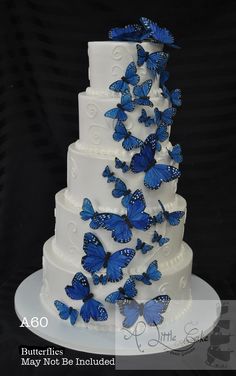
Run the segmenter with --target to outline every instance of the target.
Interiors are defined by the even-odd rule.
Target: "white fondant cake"
[[[115,320],[115,305],[107,302],[106,297],[123,285],[130,275],[142,274],[154,260],[158,260],[158,269],[161,273],[161,278],[148,285],[136,280],[137,295],[135,299],[148,300],[162,294],[167,294],[171,300],[164,317],[170,321],[178,319],[191,304],[191,288],[190,284],[192,264],[192,252],[189,246],[183,241],[184,225],[186,219],[186,201],[176,193],[177,179],[162,183],[158,189],[150,189],[144,185],[144,172],[134,173],[130,170],[125,173],[115,167],[115,156],[129,165],[132,156],[140,149],[124,150],[122,143],[114,141],[113,136],[116,120],[103,116],[107,111],[113,108],[120,102],[121,94],[108,89],[109,85],[123,76],[129,63],[137,61],[136,42],[124,42],[110,41],[106,42],[90,42],[88,50],[90,87],[83,93],[79,93],[79,123],[80,139],[69,147],[68,156],[68,187],[57,194],[55,215],[56,219],[55,235],[45,243],[43,257],[43,284],[41,292],[41,299],[44,305],[58,317],[58,312],[54,304],[57,299],[69,307],[74,307],[79,311],[83,304],[82,300],[72,300],[65,291],[65,287],[71,284],[75,273],[82,272],[87,279],[95,299],[103,305],[108,315],[107,320],[102,321],[90,319],[87,324],[80,316],[75,326],[86,326],[100,330],[117,330],[123,318]],[[151,224],[147,230],[143,231],[131,226],[133,239],[125,244],[121,244],[113,239],[110,232],[103,224],[96,229],[90,228],[89,221],[84,221],[80,215],[84,198],[89,198],[98,213],[113,213],[123,216],[128,210],[121,205],[121,201],[112,195],[114,182],[108,183],[102,174],[107,164],[114,173],[115,177],[121,179],[132,192],[138,189],[142,190],[146,203],[145,211],[152,219],[161,209],[158,200],[165,206],[165,210],[169,212],[181,211],[185,212],[178,225],[172,227],[166,219],[161,223]],[[137,250],[134,257],[123,270],[123,278],[116,282],[109,281],[104,285],[100,284],[94,285],[92,275],[84,269],[80,259],[85,256],[84,245],[84,233],[92,232],[100,240],[106,251],[113,253],[119,249],[128,248],[135,250],[138,237],[144,242],[153,246],[153,250],[143,253]],[[128,118],[125,122],[125,127],[143,142],[153,131],[153,127],[144,126],[139,120],[141,109],[145,108],[148,116],[153,116],[153,109],[158,108],[161,112],[170,107],[170,101],[162,96],[162,90],[159,86],[159,73],[154,75],[145,64],[137,68],[137,73],[140,77],[140,84],[152,78],[152,85],[149,95],[154,108],[138,106],[131,112],[127,112]],[[178,164],[171,159],[168,151],[173,149],[168,137],[161,144],[161,150],[156,152],[155,159],[158,164],[174,166],[178,169]],[[142,48],[151,54],[163,50],[163,45],[150,42],[142,42]],[[166,244],[152,243],[154,230],[169,240]],[[106,274],[106,264],[96,274]],[[167,129],[170,135],[170,125]],[[62,321],[62,325],[68,324]]]

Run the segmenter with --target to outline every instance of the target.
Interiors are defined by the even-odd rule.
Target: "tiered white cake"
[[[105,42],[90,42],[88,46],[90,87],[84,92],[79,94],[79,121],[80,139],[70,146],[68,152],[68,187],[56,194],[56,220],[55,235],[45,243],[43,257],[43,284],[41,292],[41,299],[44,305],[58,317],[58,312],[53,303],[57,299],[70,306],[80,309],[82,301],[72,301],[65,292],[65,286],[70,285],[75,274],[80,271],[86,276],[95,299],[103,304],[108,314],[107,321],[90,320],[87,324],[80,318],[76,321],[76,326],[86,326],[100,330],[115,330],[115,306],[105,301],[107,295],[121,287],[130,275],[143,273],[154,259],[158,261],[158,268],[162,274],[161,279],[148,286],[142,283],[137,283],[136,287],[138,291],[136,298],[147,300],[161,294],[168,294],[171,300],[165,315],[165,320],[176,320],[187,310],[191,303],[191,286],[192,252],[189,246],[183,241],[184,225],[186,218],[186,200],[176,193],[177,179],[162,184],[158,190],[151,190],[144,186],[144,173],[135,174],[130,171],[124,174],[120,169],[115,169],[115,156],[129,164],[131,158],[138,150],[127,151],[122,148],[121,142],[115,142],[112,137],[114,130],[114,120],[104,116],[107,111],[115,107],[120,100],[120,94],[109,90],[109,85],[122,77],[129,63],[137,60],[136,42],[129,42],[109,41]],[[170,226],[167,221],[152,226],[145,232],[132,229],[133,238],[125,246],[135,249],[138,237],[150,245],[154,229],[171,240],[161,247],[155,242],[153,251],[143,254],[138,250],[133,259],[123,271],[123,279],[118,282],[109,282],[103,286],[102,284],[94,285],[91,274],[86,271],[81,264],[81,259],[85,254],[83,248],[84,236],[85,232],[92,232],[98,237],[107,251],[114,252],[124,247],[124,245],[114,241],[111,236],[111,232],[101,228],[93,231],[89,226],[89,222],[82,220],[80,215],[84,198],[89,198],[93,204],[95,211],[122,214],[126,212],[118,199],[111,195],[112,187],[102,175],[106,164],[133,192],[137,189],[142,189],[146,203],[146,212],[153,216],[160,211],[159,199],[169,212],[184,210],[185,214],[178,226]],[[149,95],[154,107],[162,111],[170,106],[169,100],[163,97],[159,84],[159,74],[154,78],[150,71],[145,65],[136,68],[141,82],[152,78],[153,84]],[[143,141],[154,130],[140,124],[138,120],[142,108],[139,106],[129,113],[125,126]],[[157,163],[179,166],[171,159],[167,151],[173,148],[168,139],[162,143],[162,150],[155,155]],[[141,46],[150,53],[162,50],[163,45],[144,41]],[[145,107],[147,114],[153,114],[153,108]],[[104,274],[107,270],[101,270]],[[68,324],[62,321],[62,325]]]

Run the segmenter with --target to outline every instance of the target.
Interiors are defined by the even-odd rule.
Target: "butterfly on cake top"
[[[135,324],[141,315],[149,326],[160,325],[163,321],[163,314],[167,309],[171,298],[167,295],[156,296],[145,302],[138,302],[140,284],[148,287],[154,283],[158,283],[162,276],[155,255],[157,251],[171,240],[158,232],[157,227],[165,221],[171,226],[177,226],[184,215],[184,211],[177,211],[169,212],[164,206],[161,201],[157,200],[160,210],[155,216],[148,213],[142,187],[137,187],[133,192],[129,187],[129,183],[133,178],[135,174],[143,174],[143,185],[146,190],[158,190],[163,183],[167,184],[172,181],[179,178],[181,174],[178,166],[182,161],[182,150],[178,144],[173,147],[162,147],[169,137],[169,128],[172,124],[178,108],[182,105],[180,89],[169,90],[166,85],[170,75],[166,70],[169,53],[162,51],[147,52],[141,42],[157,43],[169,47],[178,48],[170,31],[145,17],[141,17],[137,24],[111,29],[109,33],[109,38],[114,41],[127,41],[136,43],[136,61],[131,61],[128,65],[120,78],[110,84],[109,89],[118,93],[117,105],[105,112],[104,116],[114,121],[114,131],[112,137],[112,141],[121,143],[125,153],[125,160],[120,159],[120,155],[115,156],[114,168],[126,177],[125,181],[114,173],[110,165],[106,165],[101,173],[109,185],[113,185],[111,195],[120,201],[119,207],[122,212],[101,212],[94,209],[94,205],[89,198],[84,198],[80,215],[81,219],[88,222],[90,227],[94,232],[85,232],[82,247],[84,251],[81,261],[83,272],[79,271],[75,274],[71,285],[65,286],[65,294],[74,301],[82,301],[82,307],[74,307],[56,299],[54,303],[61,319],[70,321],[71,325],[75,325],[79,318],[88,323],[91,319],[98,322],[108,320],[110,306],[117,305],[122,316],[124,316],[123,326],[128,328]],[[137,245],[132,247],[126,246],[113,252],[109,251],[95,233],[98,229],[111,232],[110,241],[126,244],[133,240]],[[149,135],[143,141],[127,128],[130,113],[137,110],[139,114],[136,124],[133,128],[144,127],[150,131]],[[159,77],[160,94],[170,103],[168,108],[161,110],[155,106],[150,95],[157,76]],[[129,274],[129,268],[137,253],[142,257],[152,257],[152,261],[144,264],[143,272]],[[97,301],[91,291],[90,284],[101,289],[105,286],[113,286],[103,302]],[[135,239],[133,230],[145,232],[149,230],[154,226],[149,242],[143,241],[141,235]],[[144,65],[154,79],[148,79],[142,82],[137,70]],[[164,152],[170,160],[167,164],[158,162],[158,154]]]

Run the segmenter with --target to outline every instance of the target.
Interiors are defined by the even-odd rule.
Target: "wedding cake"
[[[178,179],[181,175],[179,166],[182,161],[181,147],[170,143],[169,138],[174,116],[181,103],[181,90],[167,90],[168,73],[166,67],[171,48],[177,48],[172,33],[142,16],[139,24],[112,29],[109,34],[109,41],[88,42],[90,88],[79,94],[79,140],[69,146],[67,166],[68,170],[67,187],[56,194],[55,224],[55,235],[45,243],[43,253],[43,283],[41,291],[41,300],[44,306],[54,314],[56,319],[61,320],[61,325],[71,325],[99,330],[119,330],[121,326],[130,327],[142,316],[149,326],[160,325],[163,320],[171,322],[181,317],[191,305],[191,287],[192,249],[183,241],[184,227],[186,216],[186,200],[176,193]]]

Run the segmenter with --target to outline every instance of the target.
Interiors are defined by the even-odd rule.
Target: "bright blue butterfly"
[[[170,239],[166,237],[162,237],[164,236],[158,234],[157,231],[154,231],[153,238],[152,236],[152,241],[153,243],[157,242],[158,243],[160,247],[167,243],[167,241],[168,243]]]
[[[144,303],[138,303],[135,299],[129,300],[125,300],[118,302],[120,312],[125,318],[123,322],[123,327],[128,328],[132,327],[136,322],[140,316],[144,318],[145,322],[150,326],[156,326],[161,324],[164,319],[162,315],[167,309],[171,298],[167,295],[160,295]]]
[[[102,275],[104,274],[98,275],[95,273],[93,273],[92,276],[92,278],[94,285],[98,285],[100,282],[102,285],[106,285],[108,281],[107,275]]]
[[[167,63],[168,59],[168,55],[167,53],[158,51],[158,52],[149,53],[149,52],[144,50],[144,48],[140,45],[138,44],[136,45],[137,49],[137,66],[142,66],[146,61],[147,68],[150,70],[158,73],[163,70]]]
[[[141,147],[140,153],[135,154],[132,158],[130,168],[132,172],[137,173],[144,172],[145,174],[144,181],[144,185],[150,189],[158,189],[163,182],[168,182],[174,180],[180,176],[180,171],[176,168],[172,166],[163,164],[157,164],[155,159],[156,143],[157,143],[155,134],[150,134],[147,138],[144,143]]]
[[[133,136],[131,132],[127,130],[125,126],[121,121],[117,121],[117,123],[115,127],[115,131],[113,134],[113,139],[118,142],[122,140],[123,140],[122,145],[123,148],[127,151],[129,151],[135,148],[137,148],[141,146],[142,145],[142,141],[139,139]]]
[[[127,214],[121,215],[110,213],[103,213],[104,219],[102,225],[102,227],[109,231],[112,231],[112,236],[115,241],[122,243],[126,243],[130,241],[132,237],[132,228],[135,228],[139,230],[145,231],[149,229],[152,223],[152,219],[150,215],[145,212],[146,205],[142,191],[138,189],[132,195],[128,203],[127,208]]]
[[[79,314],[78,310],[71,307],[69,307],[65,304],[58,300],[56,300],[55,299],[54,304],[58,311],[61,319],[66,320],[69,318],[70,320],[71,325],[75,325],[76,322]]]
[[[123,273],[122,268],[126,267],[130,262],[133,258],[135,254],[134,250],[130,248],[125,248],[112,253],[110,252],[105,252],[104,248],[102,244],[98,238],[92,233],[89,232],[84,234],[84,240],[83,249],[86,255],[82,257],[81,263],[84,269],[92,274],[97,272],[104,268],[106,269],[107,280],[111,282],[117,282],[123,278]]]
[[[129,41],[140,42],[145,39],[147,39],[148,35],[143,28],[139,25],[134,24],[136,25],[128,25],[122,28],[112,28],[109,32],[109,39],[117,41]]]
[[[144,123],[146,128],[147,127],[148,127],[154,124],[155,122],[154,118],[151,117],[147,115],[147,113],[144,108],[143,110],[142,108],[141,115],[138,119],[138,120],[140,123]]]
[[[119,158],[115,157],[115,168],[120,169],[121,169],[123,173],[127,173],[125,172],[129,171],[129,167],[125,161],[121,161]]]
[[[169,134],[167,130],[167,125],[163,124],[159,126],[158,127],[155,133],[156,139],[156,150],[158,151],[162,150],[160,149],[162,148],[160,143],[164,142],[169,136]]]
[[[164,71],[160,72],[159,83],[160,88],[164,88],[163,87],[167,81],[168,81],[169,77],[170,76],[168,71],[162,70]]]
[[[132,275],[131,277],[138,281],[140,281],[144,283],[146,285],[150,285],[153,283],[150,281],[158,281],[161,277],[162,274],[161,273],[158,269],[158,267],[157,260],[153,260],[149,265],[146,271],[139,275]]]
[[[135,287],[135,281],[131,278],[129,278],[125,283],[123,287],[118,288],[118,290],[109,294],[105,299],[105,301],[110,303],[114,304],[119,301],[126,299],[130,299],[136,296],[137,294],[137,290]]]
[[[165,219],[170,225],[175,226],[179,224],[180,223],[180,219],[184,216],[185,212],[183,211],[175,211],[171,212],[167,211],[166,210],[164,206],[159,199],[158,201],[161,207],[162,211],[159,212],[153,219],[153,223],[163,223]]]
[[[134,103],[138,105],[148,106],[153,107],[153,103],[150,100],[148,94],[150,92],[152,85],[152,80],[150,79],[148,80],[147,80],[143,83],[140,85],[135,86],[133,89],[133,93],[137,98],[134,99]]]
[[[121,97],[121,102],[117,104],[117,107],[107,111],[104,115],[107,117],[114,119],[118,119],[120,121],[125,121],[127,120],[127,116],[126,112],[131,112],[134,110],[135,106],[135,102],[133,100],[132,102],[132,97],[130,93],[123,93]]]
[[[90,200],[88,198],[84,198],[82,207],[82,211],[79,213],[83,221],[91,220],[90,225],[91,228],[93,229],[97,229],[100,227],[101,227],[103,219],[103,215],[95,211]]]
[[[177,145],[173,146],[172,151],[168,150],[169,155],[171,158],[172,159],[177,163],[181,163],[183,161],[182,150],[180,145],[179,144],[175,144]]]
[[[148,244],[144,242],[140,239],[138,237],[136,247],[135,249],[138,251],[139,250],[143,253],[141,254],[145,254],[154,248],[153,247],[153,246]]]
[[[112,193],[113,197],[118,198],[123,197],[121,201],[122,204],[126,209],[128,205],[132,195],[132,193],[130,189],[127,189],[126,185],[121,179],[117,178],[116,180],[115,187],[112,191]]]
[[[141,16],[140,21],[141,23],[149,34],[149,37],[158,42],[169,46],[175,48],[179,48],[179,46],[175,45],[174,42],[174,38],[170,31],[168,29],[159,27],[156,23],[147,18]]]
[[[129,85],[133,85],[133,86],[137,85],[140,79],[139,75],[137,74],[137,70],[136,66],[134,62],[131,62],[126,69],[125,76],[121,77],[121,79],[116,81],[109,86],[109,89],[114,91],[117,92],[126,93],[124,92],[129,92]]]
[[[108,316],[107,312],[102,304],[93,298],[94,295],[90,292],[90,287],[88,281],[86,277],[82,272],[77,272],[73,278],[71,286],[66,286],[65,289],[66,293],[71,299],[76,300],[82,300],[83,304],[80,310],[80,314],[82,318],[85,322],[89,322],[91,318],[96,321],[103,321],[107,320]]]
[[[173,118],[175,115],[177,111],[175,107],[170,107],[163,111],[159,111],[158,108],[156,108],[154,109],[155,117],[155,122],[158,126],[164,124],[168,126],[169,126],[173,124]]]
[[[103,177],[107,178],[107,182],[109,183],[114,182],[116,181],[116,177],[114,176],[114,172],[111,172],[109,166],[106,166],[102,174]]]
[[[163,86],[162,89],[162,93],[163,97],[169,99],[172,105],[176,107],[180,107],[182,103],[181,96],[181,90],[179,89],[172,90],[171,92],[168,90],[166,86]]]

